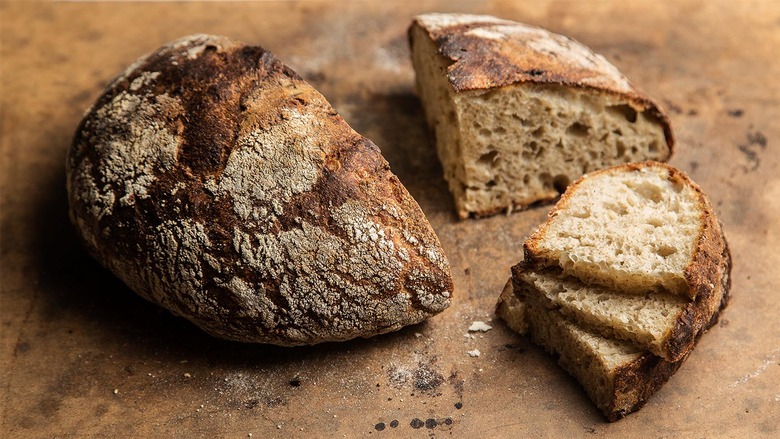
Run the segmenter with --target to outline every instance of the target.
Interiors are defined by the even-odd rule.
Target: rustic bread
[[[349,127],[322,95],[267,51],[218,36],[194,35],[173,42],[138,60],[110,84],[81,122],[67,157],[67,179],[71,218],[90,252],[140,295],[188,319],[215,336],[241,341],[294,345],[344,340],[389,332],[420,321],[447,308],[453,288],[448,263],[435,234],[416,203],[392,172],[376,146]]]
[[[668,159],[672,151],[673,137],[667,117],[657,104],[634,89],[612,64],[574,40],[535,27],[487,16],[433,13],[417,16],[408,30],[418,90],[429,126],[436,139],[436,148],[460,218],[471,214],[482,216],[523,207],[538,201],[555,199],[571,183],[585,173],[625,162]]]
[[[626,164],[587,175],[572,185],[561,198],[549,215],[549,219],[527,240],[524,246],[526,260],[538,266],[560,266],[566,275],[571,275],[588,284],[599,284],[615,290],[638,294],[650,291],[666,291],[692,299],[713,289],[725,243],[719,223],[707,197],[695,183],[679,170],[659,162],[646,162],[637,164]]]
[[[559,309],[552,308],[541,299],[545,294],[537,290],[536,284],[517,280],[514,274],[507,283],[498,301],[496,312],[511,328],[521,334],[526,335],[550,353],[557,356],[559,364],[580,382],[588,395],[609,421],[615,421],[641,408],[646,402],[679,368],[692,351],[688,350],[674,362],[653,354],[630,342],[605,336],[601,333],[579,325],[563,315]],[[694,336],[693,345],[697,342],[704,331],[716,323],[720,312],[726,305],[729,299],[731,262],[729,252],[725,249],[716,296],[721,298],[713,315]]]

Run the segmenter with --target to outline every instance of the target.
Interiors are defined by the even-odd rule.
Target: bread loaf
[[[429,126],[435,137],[437,151],[460,217],[481,216],[524,207],[535,202],[554,199],[572,182],[585,173],[626,162],[669,159],[674,142],[667,116],[655,102],[637,91],[617,69],[604,58],[574,40],[539,28],[489,16],[433,13],[417,16],[408,30],[418,90]]]
[[[452,284],[448,263],[435,234],[417,204],[392,172],[376,146],[349,127],[324,97],[266,50],[216,36],[194,35],[173,42],[138,60],[109,85],[79,125],[67,159],[67,179],[71,218],[90,253],[140,295],[189,320],[215,336],[240,341],[293,345],[345,340],[388,332],[419,322],[449,306]]]

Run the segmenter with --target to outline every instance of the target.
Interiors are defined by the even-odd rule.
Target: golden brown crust
[[[626,99],[635,110],[647,112],[662,124],[671,157],[673,150],[674,138],[669,118],[660,106],[647,96],[637,91],[619,71],[602,56],[594,53],[584,45],[570,38],[552,33],[536,27],[488,16],[457,14],[425,14],[415,18],[409,30],[410,38],[413,26],[420,27],[437,46],[439,54],[451,62],[447,70],[449,82],[455,91],[484,90],[520,83],[557,84],[620,96]]]
[[[188,319],[215,336],[243,341],[296,345],[371,336],[416,323],[448,307],[452,288],[449,266],[438,239],[420,209],[389,168],[376,145],[353,131],[320,94],[264,48],[248,46],[222,37],[196,35],[175,41],[136,62],[108,87],[79,125],[66,164],[71,217],[90,252],[140,295]]]

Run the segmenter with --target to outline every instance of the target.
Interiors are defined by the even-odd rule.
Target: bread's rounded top
[[[586,46],[568,37],[553,33],[538,27],[482,15],[430,13],[417,16],[414,23],[424,29],[439,48],[439,53],[454,62],[448,69],[448,77],[456,91],[474,90],[497,87],[523,82],[544,82],[586,86],[629,94],[635,92],[630,83],[617,69],[602,56],[593,52]]]

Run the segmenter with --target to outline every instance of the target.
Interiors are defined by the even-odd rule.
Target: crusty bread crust
[[[421,209],[390,170],[378,147],[348,126],[324,97],[266,50],[212,35],[195,35],[172,42],[133,64],[106,89],[78,127],[67,160],[67,178],[71,218],[90,252],[138,294],[190,320],[213,335],[227,339],[285,345],[299,345],[371,336],[421,321],[449,306],[452,286],[448,263],[436,236]]]
[[[571,184],[550,212],[547,221],[541,225],[537,229],[524,243],[524,259],[537,268],[552,265],[556,262],[546,260],[539,246],[543,240],[552,221],[558,214],[566,209],[569,201],[587,179],[596,178],[600,175],[628,172],[638,172],[648,167],[662,168],[668,172],[668,180],[677,185],[686,186],[692,189],[699,204],[702,208],[701,221],[702,226],[696,239],[691,260],[683,271],[687,286],[685,290],[680,292],[670,291],[694,299],[700,294],[706,295],[713,290],[718,281],[718,272],[721,261],[721,255],[726,242],[717,218],[708,198],[699,186],[689,178],[686,174],[674,167],[664,163],[651,161],[637,163],[629,163],[590,173]]]
[[[437,44],[439,54],[448,59],[451,63],[447,69],[447,76],[451,85],[456,92],[490,89],[519,83],[556,84],[591,90],[597,93],[615,94],[625,98],[636,110],[645,111],[657,118],[663,125],[670,157],[673,151],[674,139],[669,119],[664,110],[650,98],[636,90],[620,72],[602,56],[594,53],[590,49],[573,39],[532,26],[488,16],[461,14],[425,14],[415,18],[408,32],[410,40],[414,26],[423,29],[431,40]]]

